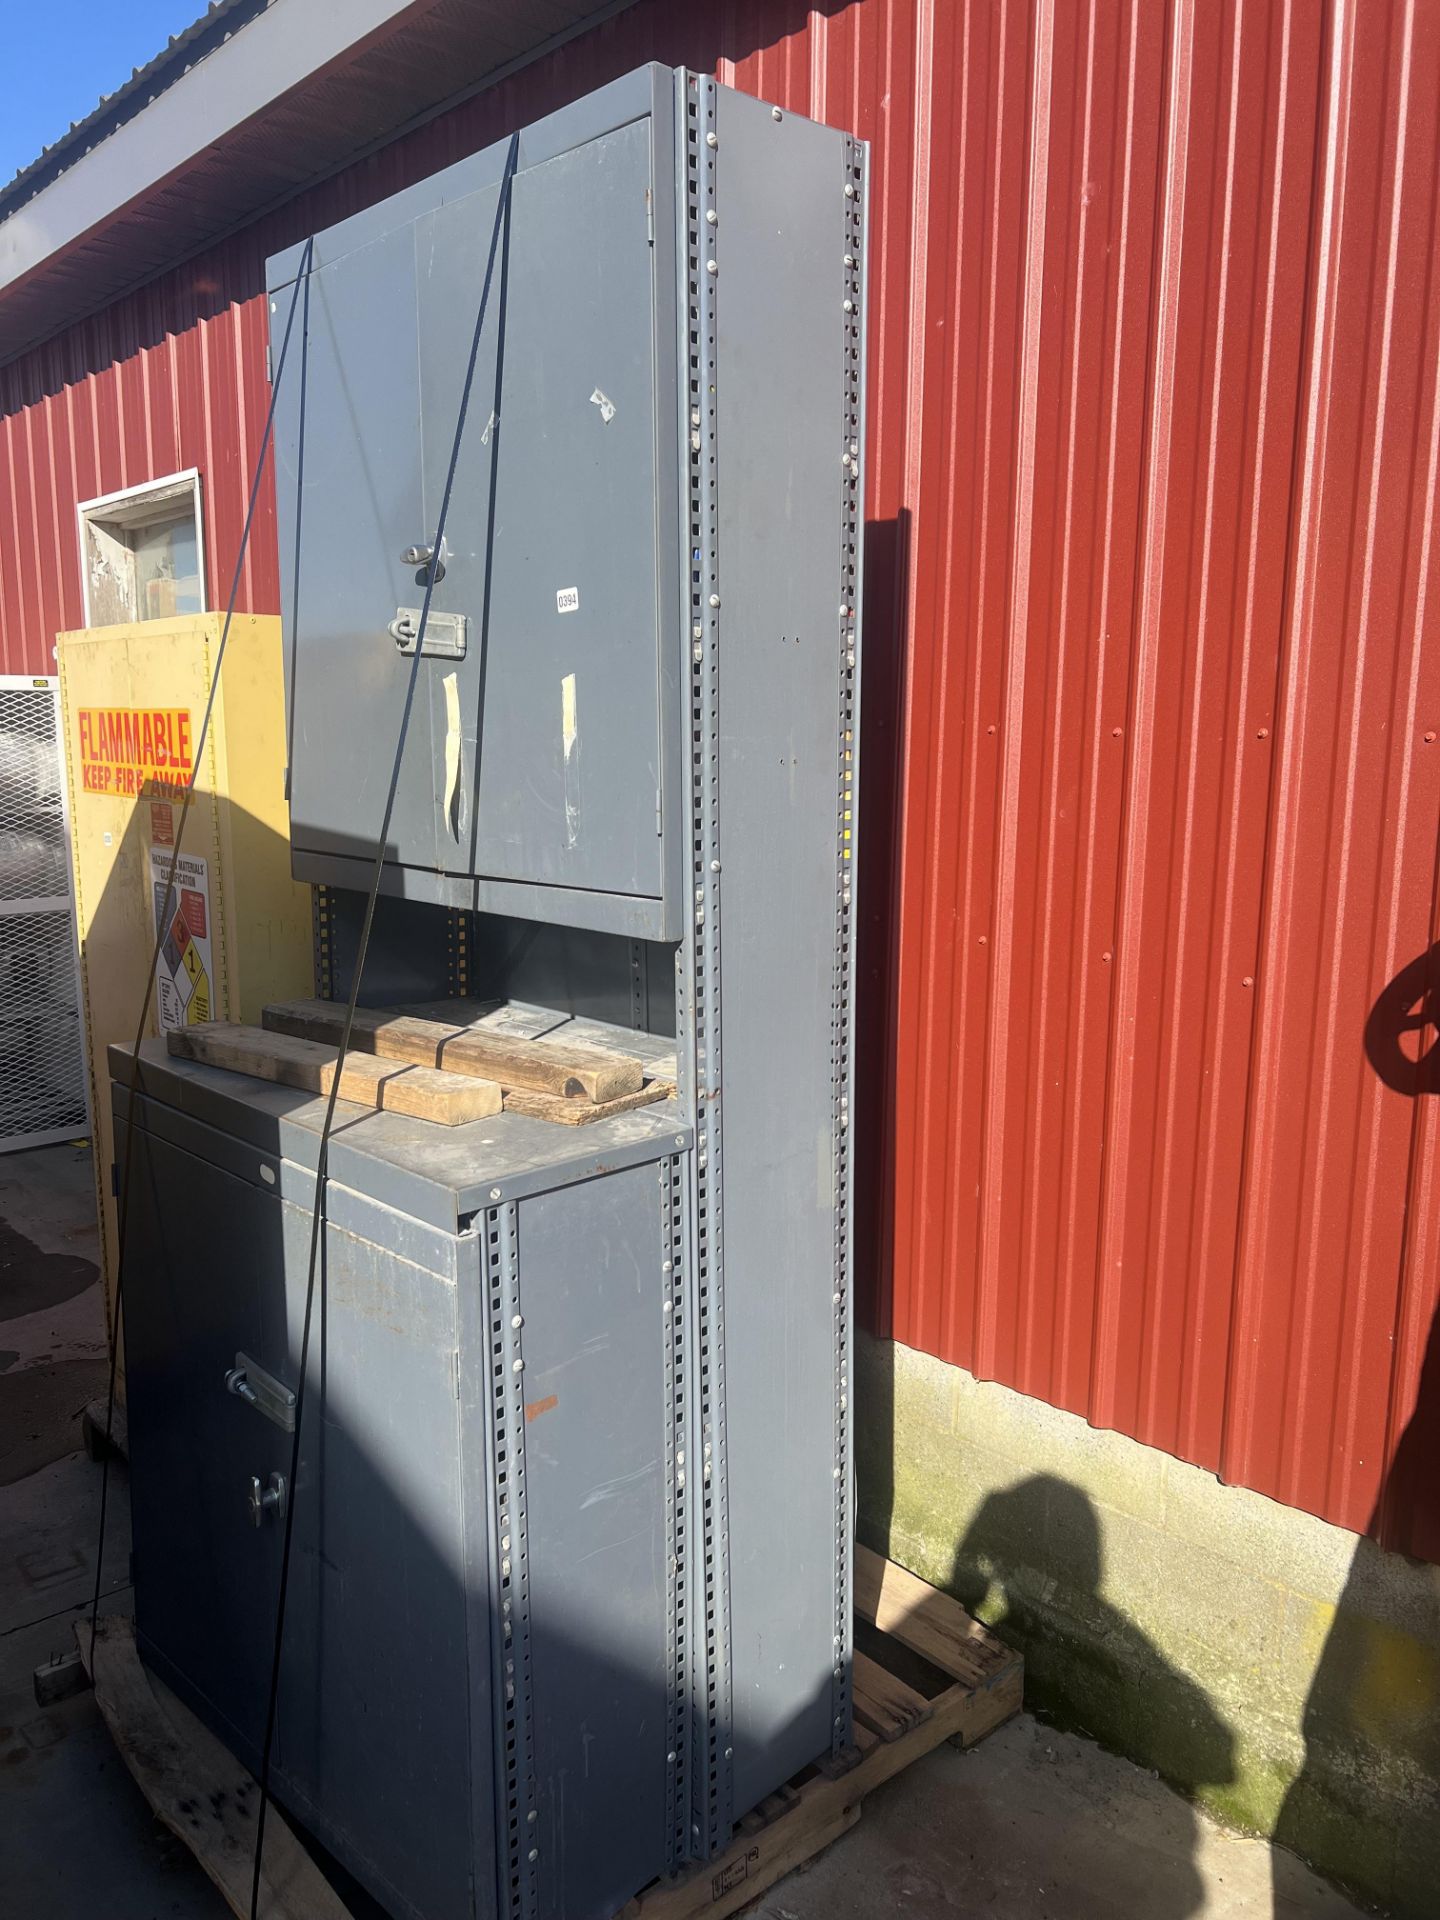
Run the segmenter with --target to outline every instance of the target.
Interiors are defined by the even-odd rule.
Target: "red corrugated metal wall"
[[[899,1337],[1324,1516],[1440,1559],[1437,1476],[1381,1503],[1388,1464],[1415,1409],[1440,1255],[1434,1100],[1440,1077],[1413,1064],[1436,1030],[1408,1011],[1440,982],[1432,951],[1440,787],[1440,613],[1435,544],[1440,10],[1424,5],[1271,5],[939,7],[921,28],[913,156],[892,151],[886,214],[920,174],[907,360],[912,548],[899,908],[890,1314]],[[1371,1011],[1409,963],[1419,969],[1388,1013]]]
[[[1436,576],[1440,8],[1381,0],[1065,4],[1065,0],[877,0],[812,8],[786,0],[673,7],[649,0],[0,374],[0,671],[44,668],[54,630],[80,620],[74,501],[192,463],[204,477],[212,598],[224,597],[264,409],[262,258],[645,58],[685,63],[872,140],[862,1115],[872,1176],[861,1253],[874,1326],[1328,1518],[1440,1560],[1436,1475],[1386,1476],[1417,1401],[1440,1271],[1433,1014],[1440,1011],[1436,885],[1440,810],[1440,582]],[[277,605],[273,511],[253,546],[241,604]]]

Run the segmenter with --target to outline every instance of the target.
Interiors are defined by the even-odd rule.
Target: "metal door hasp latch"
[[[466,653],[468,619],[466,615],[439,611],[432,608],[426,621],[423,656],[463,660]],[[400,607],[387,628],[400,653],[406,656],[413,655],[421,617],[421,608]]]
[[[286,1432],[294,1432],[296,1397],[295,1393],[243,1352],[237,1352],[235,1366],[224,1375],[226,1389]]]

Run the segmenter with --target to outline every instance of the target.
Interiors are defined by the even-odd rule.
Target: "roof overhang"
[[[6,215],[13,188],[0,194],[0,363],[7,361],[405,129],[628,3],[618,0],[348,0],[272,0],[195,63],[161,79],[163,86]]]

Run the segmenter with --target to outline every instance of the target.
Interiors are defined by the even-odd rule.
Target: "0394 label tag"
[[[566,613],[578,610],[579,606],[578,587],[567,587],[556,590],[556,604],[558,613]]]

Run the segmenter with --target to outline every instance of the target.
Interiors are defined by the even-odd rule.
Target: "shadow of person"
[[[1434,1695],[1435,1648],[1440,1648],[1440,1586],[1433,1563],[1440,1562],[1440,1313],[1434,1313],[1412,1404],[1366,1529],[1355,1550],[1338,1607],[1310,1686],[1302,1719],[1304,1763],[1285,1796],[1275,1831],[1276,1841],[1304,1857],[1350,1862],[1350,1876],[1370,1895],[1392,1900],[1398,1912],[1433,1913],[1440,1874],[1440,1702]],[[1440,942],[1399,971],[1378,996],[1365,1023],[1364,1046],[1371,1068],[1388,1089],[1413,1099],[1440,1094]],[[1420,1284],[1435,1289],[1434,1273],[1421,1276]]]
[[[1003,1636],[1025,1647],[1027,1695],[1066,1702],[1066,1718],[1110,1748],[1146,1752],[1158,1773],[1184,1791],[1229,1784],[1236,1778],[1235,1739],[1199,1684],[1171,1664],[1152,1639],[1104,1595],[1104,1543],[1099,1514],[1084,1491],[1055,1475],[1037,1475],[986,1498],[956,1550],[949,1589]],[[1181,1920],[1205,1910],[1208,1894],[1195,1860],[1200,1818],[1188,1804],[1177,1802],[1178,1821],[1160,1859],[1152,1850],[1136,1869],[1143,1882],[1139,1905],[1130,1905],[1119,1888],[1115,1912],[1144,1912],[1148,1920]],[[1077,1639],[1087,1651],[1081,1660],[1073,1652]]]
[[[1285,1796],[1273,1836],[1279,1845],[1334,1870],[1337,1860],[1349,1863],[1348,1877],[1367,1895],[1393,1902],[1396,1913],[1433,1914],[1440,1877],[1440,1703],[1434,1695],[1434,1650],[1440,1646],[1440,1587],[1431,1568],[1387,1550],[1366,1534],[1357,1546],[1306,1700],[1302,1722],[1304,1762]],[[1368,1531],[1380,1531],[1387,1508],[1404,1514],[1407,1541],[1433,1555],[1440,1551],[1440,1318],[1432,1324],[1412,1416],[1405,1427]],[[1392,1802],[1393,1818],[1385,1818],[1384,1801]],[[1277,1891],[1283,1856],[1276,1854]]]
[[[1350,1876],[1368,1892],[1393,1900],[1398,1911],[1430,1912],[1440,1868],[1436,1781],[1440,1779],[1440,1722],[1432,1675],[1420,1649],[1440,1646],[1440,1588],[1430,1567],[1390,1550],[1396,1544],[1432,1563],[1440,1558],[1440,1316],[1434,1316],[1412,1404],[1366,1529],[1352,1558],[1344,1589],[1309,1689],[1302,1719],[1304,1762],[1284,1797],[1274,1839],[1301,1856],[1350,1863]],[[1404,966],[1378,995],[1365,1024],[1364,1048],[1373,1071],[1389,1090],[1413,1099],[1440,1094],[1440,942]]]

